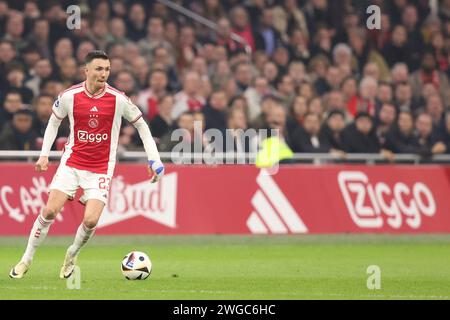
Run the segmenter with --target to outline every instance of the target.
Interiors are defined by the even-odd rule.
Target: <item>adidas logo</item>
[[[90,110],[90,112],[98,112],[98,110],[96,106],[93,106]]]
[[[252,198],[251,202],[254,209],[247,221],[247,226],[253,234],[270,234],[306,233],[309,231],[298,214],[275,182],[266,171],[261,170],[257,178],[257,183],[260,188]]]

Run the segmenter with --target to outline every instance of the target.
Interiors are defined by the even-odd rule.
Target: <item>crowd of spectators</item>
[[[169,138],[175,128],[188,129],[183,141],[189,143],[195,140],[194,121],[201,121],[201,132],[213,128],[223,132],[227,129],[279,129],[280,136],[294,152],[323,153],[380,153],[390,159],[394,153],[410,153],[425,156],[450,152],[450,0],[440,0],[435,11],[426,0],[338,0],[227,0],[173,1],[216,23],[218,27],[215,31],[181,15],[156,1],[78,1],[81,12],[80,28],[71,30],[66,25],[68,15],[66,9],[73,1],[0,1],[0,149],[19,150],[39,150],[54,100],[61,91],[84,80],[83,60],[86,54],[95,49],[103,50],[109,55],[112,67],[109,84],[126,93],[144,114],[160,151],[170,151],[175,142]],[[134,150],[143,148],[132,125],[123,124],[119,141],[121,149]],[[366,9],[372,3],[381,7],[381,29],[368,30]],[[60,129],[54,149],[60,148],[68,134],[67,120]],[[239,146],[239,151],[249,151],[252,147],[245,143]],[[232,33],[239,35],[245,42],[237,42],[230,37]],[[203,145],[207,139],[199,137]]]

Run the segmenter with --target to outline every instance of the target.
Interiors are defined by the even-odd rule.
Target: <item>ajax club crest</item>
[[[88,124],[90,128],[97,128],[99,124],[98,119],[94,118],[90,118],[92,119],[89,119]]]

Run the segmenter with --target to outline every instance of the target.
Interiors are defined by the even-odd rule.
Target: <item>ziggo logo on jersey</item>
[[[108,134],[106,133],[101,134],[101,133],[94,134],[92,133],[88,133],[87,131],[79,130],[77,133],[78,140],[82,142],[93,142],[100,143],[100,142],[108,140]]]

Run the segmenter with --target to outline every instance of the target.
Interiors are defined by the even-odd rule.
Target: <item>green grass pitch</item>
[[[8,272],[22,255],[26,242],[25,237],[0,237],[0,299],[450,299],[450,235],[419,235],[415,236],[397,235],[310,235],[306,236],[110,236],[97,236],[81,251],[78,261],[81,271],[81,289],[68,290],[66,281],[58,278],[60,266],[72,237],[49,237],[36,254],[32,267],[23,280],[9,279]],[[154,263],[151,277],[143,281],[128,281],[121,275],[120,266],[122,258],[131,250],[145,251]],[[381,271],[381,290],[369,290],[366,283],[369,276],[366,272],[369,265],[378,265]]]

